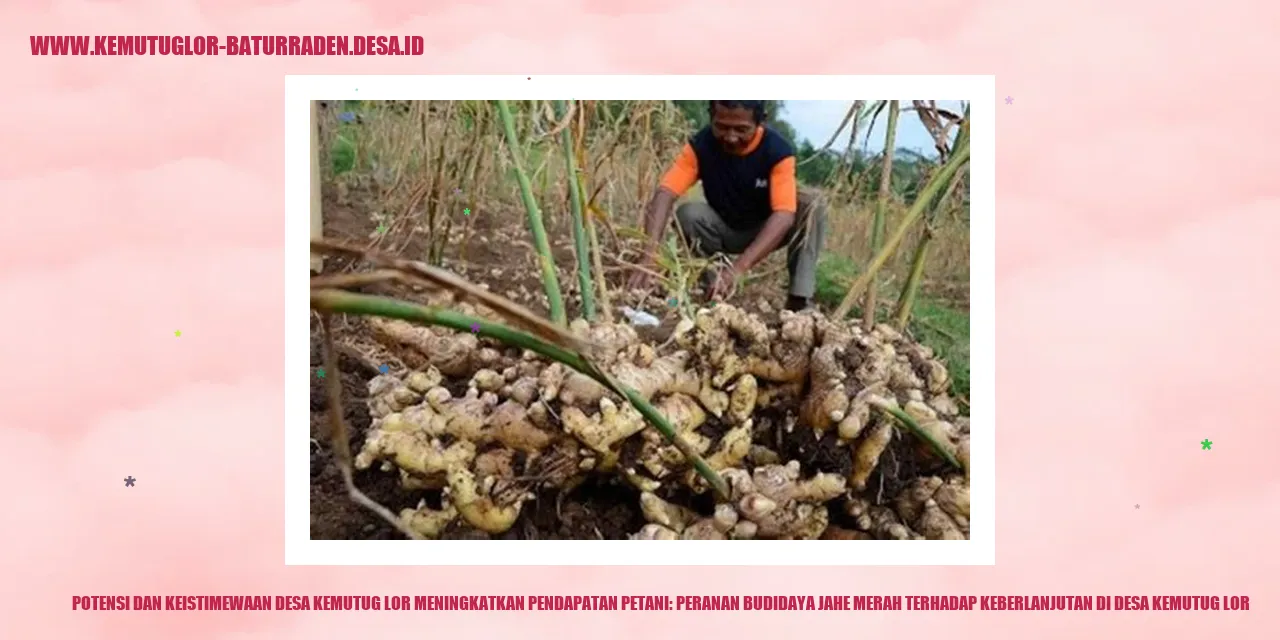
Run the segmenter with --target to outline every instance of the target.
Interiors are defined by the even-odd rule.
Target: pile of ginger
[[[364,470],[376,464],[398,474],[405,489],[440,492],[439,508],[422,503],[399,514],[405,524],[424,537],[435,538],[457,526],[499,536],[512,528],[537,489],[568,491],[601,473],[633,487],[646,523],[631,539],[968,539],[968,420],[949,393],[948,370],[925,348],[884,324],[867,333],[853,324],[831,321],[815,311],[781,313],[773,324],[728,304],[718,304],[680,322],[668,343],[658,348],[642,341],[630,325],[573,323],[570,330],[594,345],[593,361],[654,405],[682,437],[729,486],[729,497],[716,495],[680,452],[627,402],[590,377],[555,362],[475,336],[381,318],[368,319],[375,338],[398,356],[411,371],[370,379],[368,403],[373,422],[354,464]],[[829,441],[848,458],[847,473],[809,469],[776,447],[776,431],[811,430],[813,441]],[[917,466],[939,472],[909,480],[891,497],[873,475],[894,439],[903,439]],[[901,409],[963,468],[950,468],[929,445],[900,426],[885,408]]]

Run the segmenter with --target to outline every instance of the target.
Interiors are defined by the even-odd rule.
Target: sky
[[[838,127],[852,103],[851,101],[784,101],[785,106],[782,117],[794,127],[800,139],[808,139],[814,147],[821,147]],[[914,112],[902,112],[899,118],[895,147],[911,149],[930,156],[936,155],[931,137]],[[859,146],[872,153],[878,153],[883,149],[887,114],[881,113],[868,139],[865,129],[859,132]],[[962,109],[960,101],[939,100],[936,106],[959,113]],[[843,151],[848,141],[848,129],[831,148],[838,151]]]

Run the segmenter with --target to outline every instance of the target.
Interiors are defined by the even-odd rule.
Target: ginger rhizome
[[[718,304],[678,323],[671,338],[660,345],[645,343],[629,325],[574,322],[569,329],[592,347],[591,359],[613,378],[653,404],[680,436],[731,488],[729,501],[716,497],[679,450],[652,428],[632,405],[589,376],[558,363],[472,335],[377,318],[369,322],[379,343],[397,354],[409,371],[375,376],[369,383],[369,409],[374,420],[355,462],[360,470],[375,466],[398,474],[404,488],[438,498],[439,509],[424,502],[399,514],[406,525],[429,539],[464,530],[502,536],[513,529],[530,501],[544,494],[554,499],[594,478],[630,487],[646,523],[631,539],[965,539],[968,535],[969,421],[951,395],[948,371],[929,349],[886,325],[866,331],[852,323],[832,321],[815,312],[781,312],[772,323],[729,304]],[[894,411],[913,419],[915,432],[904,430]],[[903,468],[913,469],[915,477],[900,477]],[[947,456],[963,465],[952,469]]]

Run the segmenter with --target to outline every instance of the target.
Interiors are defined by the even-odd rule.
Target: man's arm
[[[676,200],[697,182],[699,176],[697,158],[690,144],[686,144],[672,166],[664,176],[645,210],[643,224],[648,240],[645,254],[652,256],[660,242]]]
[[[643,221],[643,226],[648,240],[646,244],[646,253],[652,252],[658,246],[668,221],[675,202],[679,196],[667,187],[660,185],[656,189],[645,210]]]
[[[797,208],[796,161],[794,156],[790,156],[777,163],[772,170],[770,178],[770,192],[772,213],[755,239],[740,256],[733,266],[734,271],[739,275],[745,274],[782,244],[787,234],[795,224],[795,215]]]

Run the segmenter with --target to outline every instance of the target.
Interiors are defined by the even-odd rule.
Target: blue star
[[[348,111],[341,113],[338,117],[340,121],[349,123],[354,121],[356,117],[353,112]]]
[[[379,366],[379,372],[383,374],[384,374],[388,373],[389,369],[389,365],[383,364]]]

